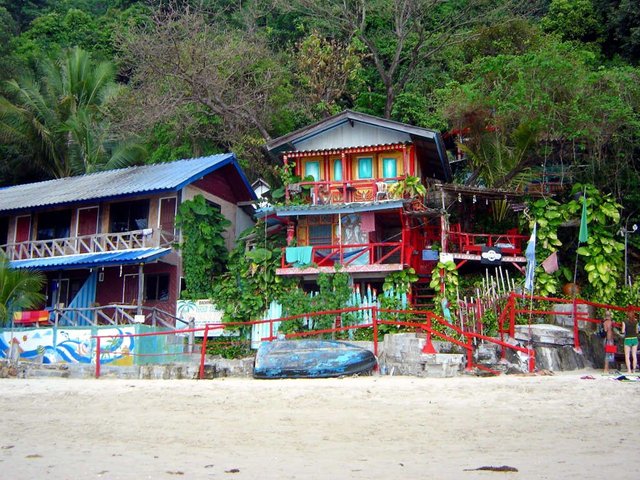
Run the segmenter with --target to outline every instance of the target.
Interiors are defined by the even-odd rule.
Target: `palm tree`
[[[5,325],[9,324],[13,313],[25,309],[32,309],[42,304],[45,298],[44,294],[41,291],[45,282],[45,278],[40,272],[25,270],[10,269],[8,260],[4,256],[0,254],[0,325]]]
[[[112,168],[118,168],[139,162],[144,156],[144,149],[134,141],[120,142],[112,133],[106,112],[106,106],[121,89],[115,82],[115,67],[109,62],[95,63],[88,52],[76,47],[63,54],[57,62],[44,62],[39,80],[27,76],[5,82],[6,97],[0,97],[0,141],[19,145],[30,153],[31,158],[46,175],[57,178]]]

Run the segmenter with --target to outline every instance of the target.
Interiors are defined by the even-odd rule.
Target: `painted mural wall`
[[[187,360],[184,356],[184,337],[170,334],[155,336],[133,336],[140,333],[156,332],[163,329],[155,328],[144,325],[128,325],[115,327],[108,326],[80,328],[63,327],[20,329],[0,329],[0,359],[16,358],[20,360],[48,364],[68,363],[73,364],[95,364],[96,339],[91,336],[101,335],[101,364],[119,366],[127,366],[154,363],[163,363]]]

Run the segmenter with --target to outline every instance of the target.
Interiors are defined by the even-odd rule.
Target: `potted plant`
[[[392,198],[400,198],[413,199],[425,196],[427,192],[426,188],[422,183],[419,177],[409,175],[403,179],[389,186],[388,190]]]

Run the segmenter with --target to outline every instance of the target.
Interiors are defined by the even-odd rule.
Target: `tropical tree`
[[[377,76],[376,82],[381,84],[384,97],[384,117],[390,118],[397,98],[416,77],[422,66],[435,61],[442,50],[467,38],[472,27],[510,10],[517,2],[506,0],[497,3],[489,0],[458,0],[454,1],[432,0],[372,0],[366,1],[318,0],[296,0],[288,3],[294,9],[307,16],[324,28],[328,35],[334,35],[337,31],[346,38],[355,37],[367,52]]]
[[[8,260],[2,255],[0,255],[0,325],[5,325],[9,323],[14,312],[24,309],[31,309],[38,306],[43,302],[45,297],[41,291],[45,281],[44,276],[39,272],[13,269],[9,267]]]
[[[26,76],[6,82],[4,90],[6,95],[0,98],[0,141],[18,145],[45,175],[57,178],[126,166],[139,161],[144,156],[144,150],[134,141],[121,142],[111,134],[106,108],[119,89],[115,81],[115,67],[109,62],[95,62],[89,53],[79,48],[75,48],[66,52],[56,61],[44,61],[38,81],[32,76]]]

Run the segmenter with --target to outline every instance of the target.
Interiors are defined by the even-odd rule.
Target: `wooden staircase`
[[[434,307],[434,298],[436,293],[429,285],[431,279],[431,275],[420,275],[419,280],[412,285],[412,302],[415,310],[432,310]]]

